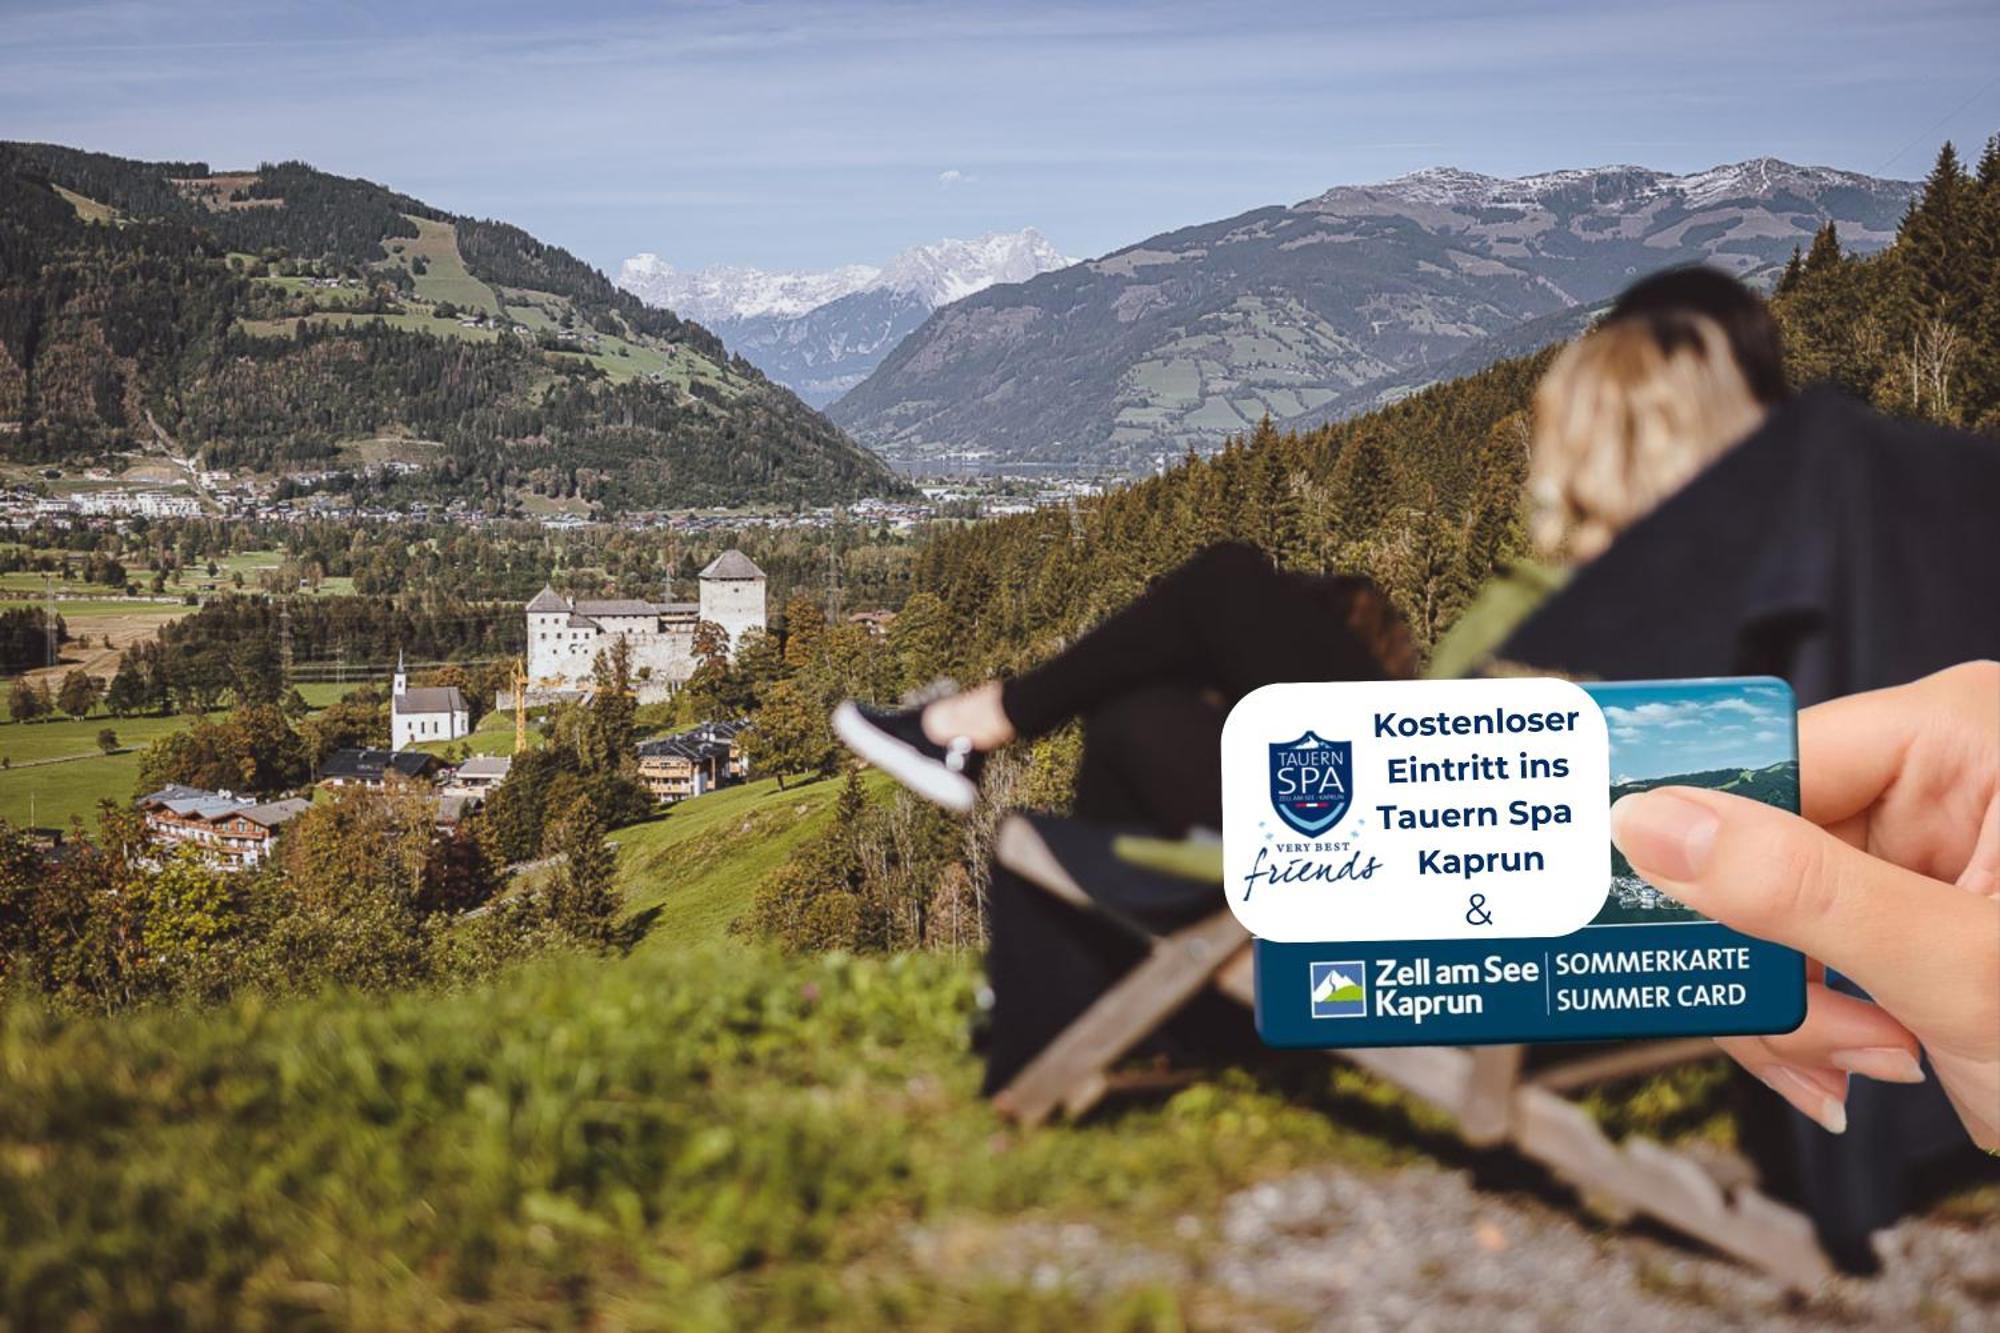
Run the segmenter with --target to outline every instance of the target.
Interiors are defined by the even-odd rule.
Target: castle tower
[[[565,668],[566,652],[572,637],[567,628],[573,612],[570,602],[556,593],[552,587],[545,586],[526,606],[527,634],[527,673],[531,689],[540,682],[561,676]]]
[[[699,574],[699,618],[717,625],[727,633],[732,654],[749,630],[766,628],[766,575],[742,551],[731,548],[715,559]]]

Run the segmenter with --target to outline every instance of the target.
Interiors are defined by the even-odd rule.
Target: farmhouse
[[[320,770],[320,784],[329,787],[357,786],[372,790],[382,789],[393,774],[414,782],[429,780],[445,765],[437,756],[419,751],[398,752],[371,748],[340,749],[329,755]]]
[[[569,600],[547,587],[526,605],[529,699],[539,701],[589,691],[593,666],[600,651],[620,637],[629,645],[636,690],[641,703],[666,699],[695,670],[694,639],[698,623],[711,622],[725,633],[732,653],[751,629],[764,629],[766,579],[763,571],[741,551],[730,549],[708,565],[699,575],[699,601],[687,603],[658,603],[635,599]]]
[[[210,864],[225,869],[249,869],[261,863],[269,854],[282,826],[311,807],[307,800],[287,799],[262,803],[225,791],[217,792],[174,784],[139,798],[136,804],[154,841],[168,847],[194,846]]]
[[[637,745],[638,775],[658,803],[667,804],[690,798],[743,778],[747,774],[741,750],[734,739],[745,724],[741,722],[711,723],[677,734],[650,739]]]

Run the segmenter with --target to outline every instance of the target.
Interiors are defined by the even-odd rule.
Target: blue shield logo
[[[1326,740],[1309,731],[1293,742],[1269,744],[1270,788],[1273,808],[1289,827],[1308,837],[1317,837],[1337,826],[1351,803],[1351,742]]]

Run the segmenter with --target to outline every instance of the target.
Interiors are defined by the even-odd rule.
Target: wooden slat
[[[1514,1140],[1523,1154],[1542,1163],[1587,1199],[1609,1202],[1614,1213],[1644,1213],[1769,1273],[1798,1291],[1811,1292],[1830,1274],[1830,1265],[1817,1243],[1807,1219],[1747,1187],[1726,1196],[1693,1161],[1648,1140],[1638,1139],[1621,1146],[1612,1143],[1582,1109],[1545,1089],[1525,1086],[1516,1093]]]
[[[1746,1186],[1727,1190],[1693,1160],[1643,1138],[1615,1145],[1587,1113],[1558,1094],[1611,1079],[1636,1076],[1714,1053],[1705,1038],[1633,1044],[1544,1069],[1522,1082],[1520,1046],[1371,1048],[1328,1052],[1459,1118],[1465,1140],[1478,1146],[1510,1142],[1577,1190],[1586,1203],[1615,1220],[1642,1212],[1772,1274],[1796,1290],[1811,1292],[1831,1270],[1804,1217]],[[1208,984],[1249,1008],[1255,1004],[1254,967],[1247,934],[1227,910],[1156,942],[1151,954],[1064,1031],[994,1101],[999,1110],[1029,1124],[1040,1123],[1058,1108],[1080,1116],[1117,1083],[1109,1068]],[[995,854],[1002,864],[1060,898],[1090,911],[1092,902],[1028,820],[1011,815],[1000,825]]]
[[[995,1099],[996,1108],[1026,1124],[1040,1124],[1059,1104],[1073,1115],[1083,1113],[1104,1093],[1106,1069],[1155,1030],[1207,984],[1214,973],[1244,945],[1249,935],[1226,910],[1160,940],[1149,955],[1047,1046]]]
[[[1510,1132],[1514,1090],[1518,1086],[1523,1054],[1521,1045],[1475,1047],[1471,1053],[1471,1070],[1463,1103],[1458,1112],[1462,1137],[1473,1147],[1488,1147],[1504,1141]]]

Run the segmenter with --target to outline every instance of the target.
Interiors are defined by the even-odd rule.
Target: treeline
[[[1863,259],[1846,255],[1831,223],[1817,235],[1808,253],[1796,254],[1778,286],[1774,307],[1783,327],[1794,380],[1831,382],[1886,411],[2000,435],[2000,135],[1989,139],[1975,169],[1968,172],[1952,144],[1946,143],[1889,249]]]
[[[0,674],[12,674],[52,665],[49,661],[48,622],[45,610],[39,607],[0,609]],[[57,648],[69,641],[68,627],[59,613],[55,618]]]
[[[208,711],[228,696],[239,701],[274,702],[286,691],[283,650],[287,612],[280,598],[248,596],[222,596],[203,605],[199,611],[164,625],[155,639],[128,647],[104,700],[113,713]],[[476,603],[441,597],[404,598],[318,596],[289,599],[290,641],[294,663],[349,663],[379,669],[402,652],[417,660],[486,659],[515,656],[525,649],[525,621],[519,606]]]

